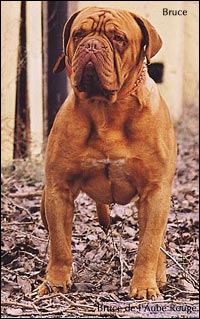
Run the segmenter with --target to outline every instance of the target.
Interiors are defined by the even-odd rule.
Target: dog
[[[130,297],[137,299],[155,299],[160,293],[158,288],[166,283],[166,256],[159,248],[164,246],[164,236],[170,207],[171,189],[176,163],[176,137],[167,106],[160,94],[157,86],[148,74],[146,65],[162,46],[162,41],[158,33],[148,20],[132,12],[94,7],[89,7],[74,13],[65,24],[63,32],[63,52],[54,67],[54,73],[66,70],[71,84],[72,90],[58,112],[49,136],[47,146],[45,171],[46,177],[41,206],[41,216],[50,236],[50,253],[46,276],[39,288],[39,295],[47,294],[51,291],[59,291],[66,293],[71,286],[71,271],[72,261],[71,244],[74,201],[80,191],[86,192],[95,202],[100,225],[107,231],[110,227],[109,204],[114,203],[125,205],[137,196],[139,227],[139,244],[130,287]]]

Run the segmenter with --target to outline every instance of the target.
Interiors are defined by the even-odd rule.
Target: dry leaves
[[[40,201],[40,196],[43,185],[42,181],[32,175],[33,169],[29,173],[24,174],[24,170],[17,167],[14,172],[5,172],[2,176],[2,280],[2,317],[7,318],[15,317],[24,318],[55,318],[101,316],[98,306],[107,303],[118,305],[122,302],[126,304],[131,302],[128,295],[132,269],[138,246],[138,222],[137,211],[133,203],[125,206],[115,205],[111,208],[112,226],[111,232],[106,236],[97,220],[94,203],[84,194],[80,194],[75,204],[76,209],[73,230],[72,248],[73,252],[73,284],[72,291],[65,296],[60,294],[38,299],[36,289],[43,278],[48,258],[48,235],[42,224],[39,211]],[[172,202],[166,236],[167,251],[196,279],[198,278],[198,231],[199,227],[198,210],[198,138],[193,129],[188,128],[184,119],[182,124],[177,128],[179,150],[176,175],[173,186]],[[163,292],[165,302],[194,303],[198,299],[196,287],[172,261],[167,257],[167,269],[168,283]],[[104,316],[111,317],[124,317],[119,313],[115,315],[104,312]],[[137,316],[145,317],[145,313],[136,311]],[[27,196],[14,196],[23,193]],[[194,311],[193,318],[198,317]],[[135,301],[136,307],[140,304]],[[134,312],[129,317],[134,317]],[[169,313],[169,317],[175,314]],[[186,113],[185,119],[189,118]]]

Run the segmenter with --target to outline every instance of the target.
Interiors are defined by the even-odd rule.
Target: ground
[[[136,255],[138,243],[138,233],[137,210],[132,203],[126,206],[115,205],[111,207],[112,225],[111,231],[106,235],[98,223],[93,201],[84,194],[80,194],[75,204],[75,217],[72,243],[74,260],[73,265],[73,280],[74,284],[71,291],[64,295],[60,293],[41,297],[37,296],[37,288],[43,278],[48,258],[48,235],[42,224],[39,211],[43,181],[41,170],[41,164],[33,163],[29,161],[15,163],[11,168],[3,169],[2,180],[2,318],[61,318],[88,317],[133,318],[198,318],[198,232],[199,226],[198,215],[198,116],[196,108],[192,106],[185,111],[177,128],[178,150],[177,168],[172,191],[172,200],[166,235],[167,257],[167,273],[168,283],[162,290],[162,298],[154,301],[136,301],[129,298],[129,285],[132,274],[132,267]]]

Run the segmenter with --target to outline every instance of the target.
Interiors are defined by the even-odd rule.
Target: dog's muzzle
[[[99,96],[109,97],[115,94],[118,90],[115,85],[115,72],[113,60],[113,55],[111,50],[105,42],[94,38],[90,38],[80,44],[76,50],[72,65],[72,69],[74,73],[74,82],[75,86],[79,92],[87,92],[88,97]]]

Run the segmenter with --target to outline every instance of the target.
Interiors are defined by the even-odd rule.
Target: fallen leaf
[[[21,286],[22,290],[25,294],[30,294],[31,292],[31,284],[28,278],[27,277],[17,276],[17,283]]]
[[[6,311],[7,314],[11,316],[19,316],[23,314],[23,312],[21,308],[7,308]]]

